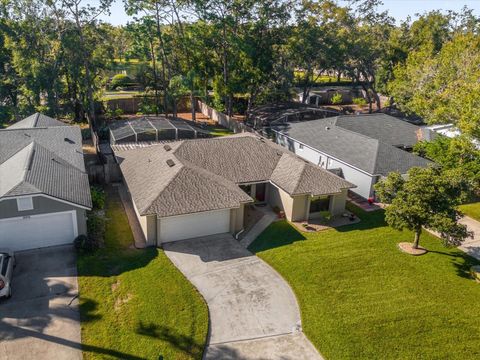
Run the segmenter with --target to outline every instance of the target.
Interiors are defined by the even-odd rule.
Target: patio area
[[[330,219],[321,218],[311,219],[307,221],[303,221],[293,222],[292,223],[299,231],[306,232],[316,232],[348,225],[359,223],[360,219],[356,215],[348,211],[343,214],[335,216]]]

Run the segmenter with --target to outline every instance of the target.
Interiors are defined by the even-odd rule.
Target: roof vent
[[[327,126],[326,125],[325,130],[330,130],[330,128],[331,127]]]
[[[75,141],[74,141],[69,138],[65,137],[64,140],[66,142],[70,144],[75,144]]]
[[[175,164],[175,163],[172,159],[168,159],[166,162],[169,167],[173,167]]]
[[[164,148],[167,152],[172,150],[171,146],[169,145],[164,145]]]

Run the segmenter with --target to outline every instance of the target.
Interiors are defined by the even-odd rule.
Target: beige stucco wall
[[[241,204],[240,208],[230,210],[230,231],[233,235],[243,229],[244,225],[244,204]]]
[[[147,244],[147,246],[152,246],[156,245],[157,241],[157,219],[156,215],[152,215],[142,216],[140,215],[133,199],[131,199],[132,204],[143,233]]]
[[[283,190],[269,183],[267,191],[268,197],[267,195],[268,202],[272,207],[277,206],[284,211],[286,216],[287,220],[292,221],[301,221],[306,219],[307,210],[309,199],[308,195],[302,195],[293,197]]]
[[[331,197],[330,206],[330,213],[333,215],[337,215],[341,214],[345,212],[345,208],[347,196],[347,189],[343,189],[341,194],[334,195]]]

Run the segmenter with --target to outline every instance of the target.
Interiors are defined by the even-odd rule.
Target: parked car
[[[12,278],[13,274],[13,269],[15,265],[15,259],[14,252],[10,250],[6,249],[0,249],[0,298],[5,297],[10,298],[12,294],[11,283]]]

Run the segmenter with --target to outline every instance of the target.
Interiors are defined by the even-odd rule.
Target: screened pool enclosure
[[[199,127],[193,126],[184,120],[168,118],[163,117],[144,117],[135,119],[115,121],[109,124],[110,140],[110,144],[132,143],[145,142],[154,142],[184,139],[189,139],[210,137],[209,133]]]

